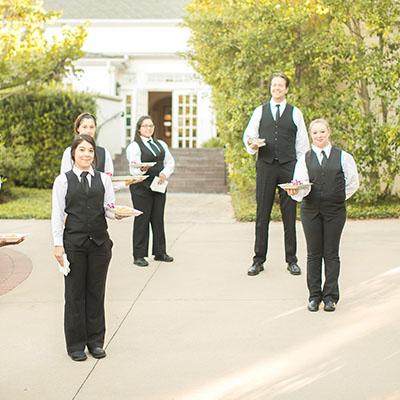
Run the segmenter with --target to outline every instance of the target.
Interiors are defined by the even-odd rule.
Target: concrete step
[[[179,193],[227,193],[228,191],[226,166],[224,160],[224,148],[201,148],[199,149],[170,149],[172,155],[175,161],[175,170],[173,174],[169,179],[168,191]],[[124,152],[114,158],[114,175],[129,175],[129,166]]]

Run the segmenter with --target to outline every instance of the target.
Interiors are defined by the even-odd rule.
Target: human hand
[[[299,191],[299,189],[295,188],[297,189],[292,189],[293,188],[289,189],[284,189],[288,194],[290,196],[297,195]]]
[[[250,143],[250,149],[257,151],[259,148],[259,147],[256,143],[252,143],[251,145]]]
[[[122,219],[130,217],[128,216],[130,215],[125,215],[115,214],[115,218],[118,220],[122,220]]]
[[[0,247],[10,245],[15,245],[20,244],[23,240],[24,242],[24,239],[26,238],[22,237],[21,238],[17,240],[19,241],[11,242],[7,242],[6,239],[4,239],[0,240]]]
[[[63,267],[64,267],[63,255],[65,254],[64,247],[62,246],[55,246],[55,250],[54,253],[55,257],[60,265]]]
[[[159,176],[159,180],[158,184],[162,184],[165,183],[166,179],[166,176],[164,174],[160,174]]]
[[[136,178],[133,178],[129,180],[126,180],[125,183],[126,186],[130,186],[129,185],[141,182],[145,179],[147,178],[144,177],[140,177]]]

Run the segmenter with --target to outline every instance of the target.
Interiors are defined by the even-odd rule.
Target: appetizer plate
[[[14,243],[21,239],[22,238],[26,237],[28,234],[26,233],[22,234],[16,233],[4,233],[0,234],[0,240],[5,240],[7,244],[8,243]]]
[[[137,175],[133,176],[129,175],[131,176],[115,176],[111,177],[111,180],[114,182],[126,181],[134,179],[145,178],[149,177],[149,175]]]
[[[136,167],[134,168],[147,167],[147,166],[151,167],[157,164],[155,163],[157,162],[131,162],[131,166]]]
[[[143,212],[139,210],[126,206],[122,206],[114,205],[113,207],[107,206],[107,208],[110,212],[123,216],[138,216],[142,214]]]
[[[265,139],[255,138],[254,139],[250,139],[250,144],[255,144],[259,147],[261,147],[266,146]]]
[[[288,183],[283,183],[285,184],[281,184],[277,185],[279,186],[283,189],[303,189],[311,187],[312,183],[302,183],[298,184]]]

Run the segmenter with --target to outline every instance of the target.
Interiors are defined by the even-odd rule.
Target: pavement
[[[132,219],[109,221],[109,230],[114,243],[113,256],[109,271],[106,299],[106,359],[97,360],[89,356],[85,362],[74,362],[66,355],[63,330],[63,280],[53,256],[50,220],[0,220],[1,232],[30,233],[21,245],[1,249],[1,269],[8,268],[2,277],[3,292],[0,296],[0,400],[71,400],[254,400],[395,400],[400,399],[400,268],[399,262],[400,220],[347,221],[341,243],[342,270],[340,279],[341,299],[335,312],[308,313],[305,274],[293,276],[288,273],[284,259],[282,223],[270,224],[269,256],[264,272],[254,278],[246,275],[251,262],[254,237],[254,223],[235,222],[229,195],[168,194],[166,211],[167,252],[176,259],[173,263],[156,262],[149,256],[150,267],[142,268],[132,265],[131,246]],[[305,269],[305,242],[301,226],[297,224],[299,265]],[[117,196],[120,204],[130,205],[129,195],[122,193]],[[12,285],[10,279],[18,272],[20,276]],[[31,266],[22,271],[19,266],[30,262]]]

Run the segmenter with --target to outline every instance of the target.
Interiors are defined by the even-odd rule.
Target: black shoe
[[[308,310],[312,312],[317,312],[319,309],[320,302],[319,302],[315,300],[311,300],[308,305]]]
[[[159,261],[167,262],[171,262],[175,259],[173,257],[168,255],[169,254],[162,254],[164,255],[159,255],[154,257],[154,260]]]
[[[254,262],[252,266],[248,269],[248,273],[246,273],[250,276],[253,276],[258,275],[261,271],[265,271],[264,270],[263,264],[255,262]]]
[[[76,352],[71,352],[67,354],[71,357],[71,359],[74,361],[85,361],[87,358],[87,356],[85,352],[83,351],[74,351]]]
[[[332,301],[327,301],[324,306],[324,311],[331,312],[335,311],[336,307],[336,303]]]
[[[150,264],[142,257],[134,257],[134,264],[138,266],[143,267],[147,266]]]
[[[89,349],[90,354],[95,358],[100,359],[106,357],[106,353],[105,350],[100,347],[96,347],[92,349]]]
[[[288,265],[287,270],[293,275],[301,275],[301,270],[299,266],[298,266],[296,262],[290,262],[292,263],[288,263]]]

